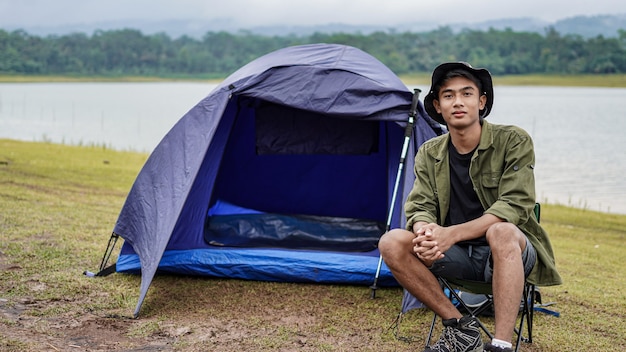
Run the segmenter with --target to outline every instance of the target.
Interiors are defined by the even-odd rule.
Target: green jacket
[[[532,138],[520,127],[491,124],[483,119],[480,143],[472,157],[470,168],[470,177],[480,201],[486,213],[492,214],[506,221],[517,225],[528,238],[536,250],[538,259],[528,279],[530,283],[545,286],[562,284],[562,280],[556,269],[553,250],[547,233],[539,224],[534,215],[535,197],[534,165],[535,159]],[[449,135],[445,134],[425,142],[419,149],[415,159],[415,171],[416,179],[413,187],[407,198],[404,207],[407,220],[407,229],[411,230],[414,223],[420,221],[443,225],[449,209],[450,191],[450,175],[448,149]]]

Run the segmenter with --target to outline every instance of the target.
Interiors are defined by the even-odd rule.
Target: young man
[[[538,285],[556,285],[562,282],[556,270],[552,248],[547,234],[539,225],[533,214],[535,200],[533,143],[529,135],[519,127],[490,124],[484,119],[490,112],[493,102],[493,86],[490,73],[484,69],[476,69],[463,62],[443,63],[433,71],[431,89],[424,101],[425,109],[433,119],[447,126],[449,133],[428,141],[421,146],[415,158],[415,183],[405,203],[407,229],[392,229],[381,238],[379,245],[382,257],[398,282],[414,296],[442,318],[445,331],[437,342],[427,347],[426,351],[511,351],[511,342],[525,280]],[[461,314],[442,291],[435,275],[487,282],[492,282],[495,313],[495,338],[483,346],[479,327],[475,319]]]

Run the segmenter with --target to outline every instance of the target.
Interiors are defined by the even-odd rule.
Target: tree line
[[[575,35],[562,35],[552,28],[547,28],[544,34],[491,29],[486,31],[466,30],[455,33],[448,26],[427,32],[415,33],[376,32],[368,35],[341,33],[326,34],[316,33],[309,36],[265,36],[243,31],[237,33],[221,32],[208,32],[201,39],[184,36],[173,38],[164,33],[148,35],[133,29],[96,31],[91,35],[76,33],[65,35],[34,36],[22,30],[11,32],[0,30],[0,74],[44,75],[113,76],[134,75],[168,77],[180,76],[225,77],[259,56],[287,46],[315,43],[334,43],[354,46],[376,57],[398,75],[431,71],[438,64],[445,61],[466,61],[475,66],[486,67],[494,74],[597,74],[626,73],[626,30],[620,30],[616,38],[597,37],[588,39]]]

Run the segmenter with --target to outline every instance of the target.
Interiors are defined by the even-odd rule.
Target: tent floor
[[[212,249],[169,250],[165,252],[159,264],[158,271],[162,273],[173,273],[187,275],[243,279],[263,281],[324,283],[341,284],[371,285],[374,281],[379,259],[378,251],[364,252],[336,252],[303,250],[211,248]],[[121,254],[117,261],[117,272],[138,274],[141,270],[138,254]],[[394,286],[398,285],[388,268],[383,263],[379,275],[377,284],[381,286]]]

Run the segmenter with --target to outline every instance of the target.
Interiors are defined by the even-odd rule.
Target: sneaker
[[[490,343],[486,343],[484,347],[484,351],[487,352],[513,352],[514,350],[510,348],[506,348],[494,346]]]
[[[468,315],[458,320],[454,318],[453,319],[443,320],[444,329],[439,340],[425,349],[424,352],[479,352],[483,351],[483,347],[481,337],[480,328],[476,320]]]

